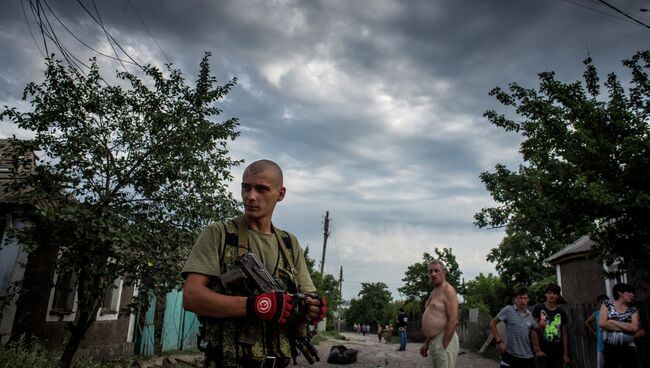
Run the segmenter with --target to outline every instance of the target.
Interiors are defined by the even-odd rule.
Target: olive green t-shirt
[[[197,273],[216,277],[221,275],[220,262],[220,254],[225,246],[226,228],[223,223],[214,223],[209,225],[200,233],[186,262],[182,271],[182,277],[186,279],[187,273]],[[279,249],[278,238],[275,234],[265,234],[249,229],[248,234],[248,243],[251,251],[257,255],[270,273],[276,276],[280,264],[281,250]],[[293,234],[288,233],[291,239],[294,268],[296,269],[299,288],[301,293],[307,293],[316,292],[305,262],[303,249]]]

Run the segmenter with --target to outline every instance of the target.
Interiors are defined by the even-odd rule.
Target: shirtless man
[[[456,332],[456,327],[458,323],[458,302],[455,289],[445,280],[446,272],[444,263],[439,260],[434,260],[428,266],[428,274],[432,284],[433,290],[426,304],[422,319],[422,327],[426,340],[420,349],[420,353],[423,357],[427,357],[430,353],[434,368],[451,368],[455,367],[457,355],[459,350],[459,341]]]

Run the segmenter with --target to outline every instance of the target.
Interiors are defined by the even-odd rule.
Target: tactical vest
[[[270,357],[276,357],[275,367],[287,367],[293,349],[282,326],[275,323],[265,322],[255,318],[240,317],[242,318],[217,319],[205,318],[205,338],[208,344],[205,356],[205,362],[204,367],[214,368],[221,367],[240,367],[259,366]],[[235,265],[236,258],[249,251],[247,229],[242,217],[224,223],[226,235],[225,244],[220,255],[220,269],[222,274],[232,269]],[[278,266],[273,271],[273,277],[277,279],[286,287],[288,292],[294,293],[299,291],[298,274],[294,266],[294,256],[291,238],[287,232],[272,227],[278,243],[280,255]],[[210,286],[215,291],[222,294],[249,296],[242,294],[228,294],[217,282]]]

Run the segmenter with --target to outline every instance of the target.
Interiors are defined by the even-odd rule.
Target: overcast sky
[[[650,29],[630,20],[596,0],[366,1],[182,1],[96,0],[96,7],[107,30],[138,63],[162,66],[170,62],[193,81],[204,52],[210,50],[212,71],[221,83],[236,76],[240,82],[220,105],[224,112],[218,119],[238,117],[241,136],[229,145],[233,158],[251,162],[264,157],[278,162],[285,170],[286,199],[276,207],[274,224],[295,233],[319,264],[322,252],[324,215],[329,210],[332,221],[324,269],[338,278],[339,266],[344,266],[343,294],[346,300],[356,296],[363,282],[385,282],[396,297],[407,267],[438,247],[452,247],[466,281],[482,273],[496,272],[485,256],[504,237],[501,230],[477,229],[473,224],[473,214],[494,203],[477,176],[500,162],[514,168],[521,162],[518,136],[492,126],[481,114],[492,107],[505,112],[488,93],[493,87],[515,82],[527,87],[537,87],[536,73],[553,70],[562,81],[575,81],[583,75],[583,59],[589,54],[602,74],[613,72],[627,80],[629,76],[619,61],[649,47]],[[43,80],[43,46],[28,1],[4,0],[0,17],[0,105],[27,107],[20,99],[26,82]],[[104,33],[77,1],[50,1],[44,10],[65,46],[82,61],[96,55],[104,75],[110,76],[123,66],[83,46],[63,28],[56,17],[85,44],[108,55],[115,55]],[[610,4],[650,25],[650,14],[639,11],[650,6],[650,1],[610,0]],[[29,137],[3,121],[0,125],[0,136]],[[242,167],[232,170],[237,180],[231,186],[237,196]],[[92,1],[80,1],[96,17]]]

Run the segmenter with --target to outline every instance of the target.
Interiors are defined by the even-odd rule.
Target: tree
[[[434,248],[435,257],[425,252],[423,255],[423,261],[414,264],[408,267],[405,276],[402,280],[405,284],[397,290],[403,294],[411,301],[416,300],[420,301],[423,305],[432,289],[431,283],[428,274],[428,266],[431,261],[436,260],[441,260],[445,265],[447,271],[446,275],[446,279],[460,294],[462,291],[461,278],[462,274],[457,263],[455,255],[453,255],[451,248]]]
[[[355,323],[364,323],[373,324],[391,320],[391,305],[392,297],[387,285],[382,282],[373,282],[371,283],[362,283],[362,288],[358,295],[361,298],[351,300],[350,308],[346,311],[346,320]]]
[[[607,92],[601,96],[601,82],[590,57],[585,60],[584,82],[564,83],[557,80],[553,72],[539,73],[539,90],[524,88],[515,83],[510,84],[507,92],[498,87],[489,92],[502,104],[513,109],[523,120],[517,121],[491,110],[484,114],[491,123],[506,130],[521,134],[523,140],[519,148],[524,161],[515,172],[499,164],[494,172],[484,172],[479,176],[499,206],[483,209],[474,216],[479,227],[506,227],[506,237],[487,259],[495,262],[506,283],[531,283],[550,274],[541,261],[587,233],[596,242],[591,256],[609,263],[621,256],[629,271],[637,272],[639,280],[647,279],[650,266],[645,260],[650,254],[650,188],[650,143],[649,114],[650,80],[646,71],[650,65],[650,51],[642,51],[622,64],[630,69],[632,76],[627,92],[615,74],[611,73],[603,84]],[[525,272],[532,272],[533,278],[526,277]]]
[[[476,277],[465,284],[464,304],[470,307],[474,307],[483,304],[488,307],[492,316],[496,315],[503,306],[511,303],[513,292],[502,282],[500,278],[489,273],[487,276],[480,272]]]
[[[318,271],[315,270],[315,261],[309,257],[309,248],[306,248],[304,254],[309,273],[316,288],[326,299],[327,306],[327,310],[326,314],[327,318],[327,328],[333,328],[335,320],[334,314],[341,302],[341,293],[338,281],[330,274],[322,274]]]
[[[134,306],[144,307],[150,291],[159,297],[180,284],[180,270],[196,235],[207,223],[229,217],[236,212],[236,202],[225,186],[232,179],[229,168],[240,163],[228,157],[227,141],[237,138],[235,118],[216,123],[212,118],[222,112],[213,104],[224,97],[236,83],[236,78],[220,86],[211,75],[207,52],[200,64],[200,70],[193,89],[187,85],[180,71],[168,67],[166,75],[155,67],[144,68],[145,82],[132,73],[117,73],[118,79],[130,88],[106,85],[94,60],[87,76],[72,68],[66,70],[58,61],[48,58],[44,81],[40,84],[31,83],[27,85],[22,99],[31,98],[32,112],[20,112],[15,108],[6,108],[0,116],[33,133],[34,139],[27,141],[12,140],[15,149],[22,153],[38,151],[42,158],[33,175],[14,182],[14,190],[27,198],[35,207],[30,219],[35,224],[16,234],[29,252],[46,248],[55,249],[57,274],[75,274],[77,282],[77,312],[61,359],[64,366],[69,366],[81,340],[95,319],[104,294],[118,277],[125,277],[127,284],[138,283],[140,300]]]

